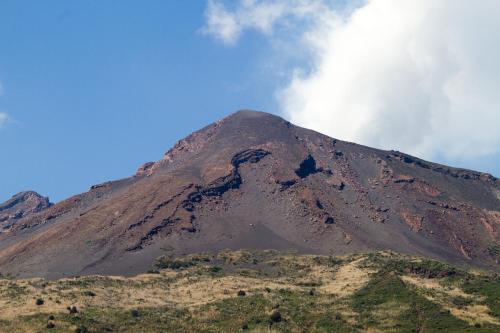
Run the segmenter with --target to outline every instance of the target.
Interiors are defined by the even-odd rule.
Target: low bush
[[[85,326],[81,326],[77,328],[74,331],[74,333],[89,333],[89,331]]]
[[[74,314],[79,312],[78,311],[76,307],[77,306],[68,306],[67,309],[70,314]]]
[[[165,269],[172,269],[176,270],[188,268],[193,266],[197,264],[197,260],[190,260],[186,258],[174,258],[170,256],[160,256],[155,260],[154,267],[152,270]]]
[[[270,316],[271,321],[275,323],[280,322],[281,322],[282,318],[282,316],[280,312],[276,310],[272,312]]]
[[[87,290],[88,291],[84,291],[81,293],[85,296],[95,297],[96,295],[93,291]]]
[[[392,260],[387,263],[384,268],[385,271],[390,272],[391,271],[401,273],[408,273],[418,275],[427,278],[439,278],[460,276],[464,275],[464,272],[454,267],[447,264],[427,259],[425,259],[420,261]]]

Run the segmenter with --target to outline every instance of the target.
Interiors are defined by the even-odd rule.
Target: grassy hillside
[[[386,252],[342,257],[309,256],[269,251],[251,253],[242,251],[228,252],[216,254],[197,254],[178,259],[162,257],[156,261],[150,273],[130,278],[91,276],[49,281],[40,279],[20,280],[4,277],[0,281],[0,332],[257,332],[500,332],[500,276],[491,273],[464,271],[439,262]]]

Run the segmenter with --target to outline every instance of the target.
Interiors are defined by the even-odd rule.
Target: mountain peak
[[[260,118],[277,118],[282,119],[282,118],[278,116],[271,113],[260,111],[249,109],[241,109],[232,113],[223,119],[226,119],[230,118],[239,119]]]
[[[274,114],[265,112],[246,109],[242,109],[233,113],[218,121],[213,124],[221,126],[226,124],[226,130],[234,129],[239,130],[242,125],[247,125],[244,127],[254,127],[254,131],[255,130],[259,129],[260,125],[271,124],[288,123],[286,120],[279,116]]]
[[[134,274],[147,270],[155,257],[165,254],[167,248],[171,255],[226,249],[262,249],[295,250],[303,253],[338,254],[362,252],[384,249],[421,255],[460,264],[472,264],[484,267],[497,267],[498,259],[492,250],[500,240],[499,182],[471,171],[456,169],[421,160],[399,152],[380,150],[341,141],[294,125],[275,115],[251,110],[241,110],[207,126],[178,141],[160,161],[144,164],[133,177],[93,186],[90,191],[64,200],[40,213],[24,217],[12,227],[9,233],[0,234],[0,270],[30,276],[43,275],[51,277],[75,274]]]
[[[271,113],[250,109],[240,109],[230,114],[228,117],[247,117],[264,116],[268,116],[272,115]]]
[[[52,205],[47,197],[44,197],[34,191],[24,191],[16,194],[11,198],[5,202],[0,204],[0,232],[10,229],[17,221],[23,218],[42,211]]]

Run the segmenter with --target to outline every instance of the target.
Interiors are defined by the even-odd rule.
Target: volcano
[[[143,164],[134,176],[93,186],[86,192],[52,205],[46,203],[5,219],[0,237],[0,272],[25,277],[39,276],[51,278],[91,274],[131,275],[146,271],[156,257],[166,254],[173,256],[205,251],[212,252],[224,249],[273,249],[303,253],[336,255],[383,250],[419,255],[458,264],[498,269],[500,217],[500,183],[493,175],[431,163],[397,151],[385,151],[339,140],[296,126],[281,118],[267,113],[244,110],[235,113],[196,132],[181,140],[158,161]]]

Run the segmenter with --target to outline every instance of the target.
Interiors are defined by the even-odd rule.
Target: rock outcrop
[[[48,198],[44,197],[33,191],[25,191],[17,194],[5,202],[0,204],[0,232],[6,232],[17,222],[23,218],[28,217],[33,214],[38,213],[50,207],[51,205]]]

